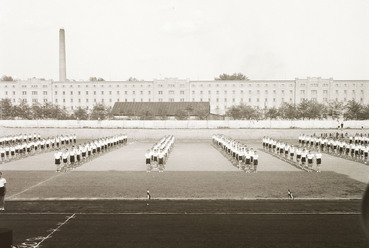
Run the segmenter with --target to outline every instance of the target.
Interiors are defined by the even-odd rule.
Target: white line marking
[[[9,196],[8,201],[84,201],[115,200],[138,201],[147,201],[146,197],[140,198],[136,198],[114,197],[109,198],[91,197],[64,197],[58,198],[60,197],[44,198],[23,198],[9,199]],[[293,201],[288,198],[155,198],[150,201],[163,201],[167,200],[172,201],[179,201],[183,200],[190,201],[200,201],[204,200],[209,201],[217,201],[221,200],[236,201],[267,201],[272,200],[289,201]],[[362,200],[362,198],[295,198],[294,201],[313,201],[317,200],[322,201],[333,201],[337,200],[341,201]],[[11,196],[12,197],[15,195]]]
[[[39,247],[41,243],[50,238],[53,233],[57,231],[65,224],[71,219],[75,217],[73,216],[77,215],[74,213],[73,215],[69,216],[67,220],[62,223],[55,229],[45,237],[35,246],[33,247],[35,248]]]
[[[65,173],[60,173],[43,181],[31,186],[31,187],[28,188],[22,191],[12,195],[6,198],[6,199],[10,199],[19,195],[27,191],[44,183],[55,178],[64,174]]]
[[[360,215],[360,212],[310,212],[312,213],[306,212],[212,212],[203,212],[205,213],[199,212],[195,213],[191,212],[187,213],[188,212],[179,213],[171,212],[165,213],[167,212],[134,212],[130,213],[128,212],[120,213],[122,212],[112,213],[100,213],[96,212],[88,213],[84,213],[74,213],[73,216],[76,215]],[[69,215],[73,213],[49,213],[42,212],[40,213],[2,213],[2,215]]]

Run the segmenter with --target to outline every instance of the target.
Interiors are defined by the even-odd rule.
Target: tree
[[[4,76],[2,76],[0,81],[14,81],[14,79],[10,76],[2,75]]]
[[[184,120],[188,118],[188,112],[186,110],[182,109],[178,109],[176,112],[176,118],[180,120]]]
[[[201,106],[195,110],[194,113],[200,120],[204,120],[207,119],[208,116],[210,111],[206,107],[202,106]]]
[[[99,103],[101,104],[96,104],[93,108],[90,114],[90,119],[95,120],[103,120],[107,118],[108,116],[107,109],[104,104],[103,104]]]
[[[13,105],[11,99],[8,98],[4,98],[0,100],[0,118],[3,119],[11,119],[13,116]]]
[[[328,104],[328,116],[330,116],[334,119],[336,119],[342,115],[343,113],[344,106],[343,102],[336,100],[332,101],[331,100]]]
[[[348,101],[345,107],[345,110],[344,115],[345,119],[356,120],[361,119],[362,116],[363,106],[359,103],[354,100],[349,100],[351,101]]]
[[[138,79],[134,77],[131,77],[127,80],[133,82],[140,81]]]
[[[19,105],[15,105],[13,106],[15,118],[16,117],[23,119],[32,119],[32,112],[30,106],[24,101],[20,101],[20,103]]]
[[[43,111],[42,107],[39,103],[36,103],[32,104],[31,108],[33,119],[43,119],[44,115],[43,117]]]
[[[220,74],[218,78],[216,76],[215,80],[249,80],[247,76],[246,76],[241,73],[235,73],[231,75],[224,73],[222,74]]]
[[[158,112],[158,114],[161,118],[162,120],[166,120],[167,118],[168,111],[166,107],[162,107],[164,108],[160,108]]]
[[[279,112],[277,108],[276,107],[272,107],[272,108],[267,109],[265,115],[265,117],[272,119],[277,119],[279,115]]]
[[[283,102],[279,108],[278,110],[279,114],[280,117],[284,119],[294,119],[298,118],[298,113],[297,109],[295,105],[289,103]]]
[[[237,120],[242,118],[242,115],[240,106],[231,106],[226,112],[226,116],[232,117],[233,119]]]
[[[143,120],[152,120],[153,118],[154,117],[152,112],[148,109],[144,110],[141,112],[140,119]]]
[[[78,107],[75,111],[74,109],[73,116],[74,118],[80,120],[87,120],[88,118],[88,114],[86,109],[81,107]]]
[[[91,77],[90,76],[89,81],[105,81],[103,78]]]

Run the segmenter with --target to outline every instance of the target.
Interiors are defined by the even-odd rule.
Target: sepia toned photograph
[[[198,247],[221,248],[369,248],[369,2],[364,0],[277,0],[137,0],[0,0],[0,248],[112,248],[189,248]]]

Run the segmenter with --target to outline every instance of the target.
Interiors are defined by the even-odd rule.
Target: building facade
[[[46,102],[56,104],[69,111],[82,107],[91,110],[95,104],[101,103],[112,107],[115,102],[209,102],[212,114],[224,115],[228,108],[234,105],[245,104],[263,109],[265,108],[278,107],[284,102],[298,105],[303,99],[312,100],[322,103],[327,103],[331,101],[339,101],[346,102],[352,99],[363,104],[369,104],[369,84],[369,80],[343,80],[323,79],[319,77],[308,77],[307,79],[283,80],[216,81],[192,81],[185,79],[168,78],[159,80],[146,81],[45,81],[34,79],[23,81],[0,82],[0,99],[9,98],[15,105],[23,101],[30,105],[38,103],[42,104]]]

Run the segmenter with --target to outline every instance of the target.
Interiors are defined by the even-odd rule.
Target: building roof
[[[192,115],[196,115],[196,110],[200,109],[205,110],[210,114],[210,106],[209,102],[116,102],[113,107],[112,112],[113,116],[139,116],[144,115],[148,110],[152,116],[161,116],[164,114],[168,116],[175,116],[179,110],[186,110],[190,109],[194,110]]]

